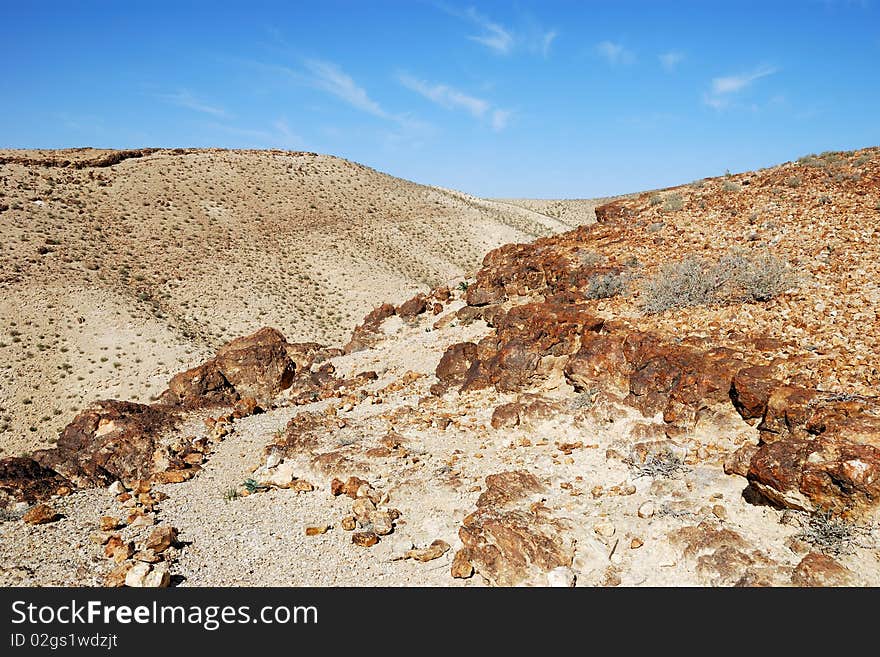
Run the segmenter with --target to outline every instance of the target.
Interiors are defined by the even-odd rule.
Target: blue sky
[[[0,0],[0,146],[19,148],[177,146],[303,149],[338,155],[417,182],[453,187],[484,196],[583,198],[672,185],[707,176],[768,166],[808,153],[880,145],[880,0],[702,1],[457,2],[453,1],[301,2],[75,1],[53,2]]]

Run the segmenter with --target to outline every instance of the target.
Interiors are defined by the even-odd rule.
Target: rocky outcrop
[[[394,304],[386,303],[379,306],[366,315],[363,322],[354,329],[350,340],[344,348],[344,353],[348,354],[369,348],[381,339],[381,334],[380,327],[384,320],[396,314],[396,309]]]
[[[188,409],[220,405],[230,405],[242,398],[253,398],[261,408],[268,408],[277,395],[291,386],[298,371],[307,372],[317,356],[325,355],[324,347],[315,343],[289,344],[277,329],[267,327],[251,335],[235,339],[220,348],[215,357],[196,367],[176,375],[170,380],[168,389],[162,394],[161,401],[167,404],[178,405]]]
[[[533,475],[524,471],[511,471],[488,476],[486,480],[487,489],[477,501],[477,510],[466,517],[458,533],[464,547],[454,556],[453,576],[468,576],[471,568],[495,586],[512,586],[528,583],[545,582],[547,573],[556,568],[570,566],[574,552],[572,542],[563,535],[564,523],[553,515],[552,511],[538,501],[528,504],[534,496],[544,490],[544,485]]]
[[[48,499],[54,495],[68,491],[72,488],[72,483],[52,469],[42,466],[31,457],[7,457],[0,460],[0,507],[5,507],[12,501],[23,501],[30,504]]]
[[[149,479],[154,473],[171,468],[186,469],[190,467],[177,455],[171,455],[161,448],[160,439],[163,433],[175,425],[178,417],[174,410],[163,406],[151,406],[130,402],[109,400],[96,403],[94,407],[79,414],[62,432],[56,448],[36,452],[33,457],[39,464],[60,474],[79,486],[107,485],[118,479],[131,482],[140,479]]]

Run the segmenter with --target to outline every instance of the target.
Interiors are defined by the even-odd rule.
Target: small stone
[[[66,485],[62,485],[56,489],[55,494],[60,497],[64,497],[69,495],[72,493],[72,489]]]
[[[620,491],[620,495],[624,496],[628,496],[636,493],[636,488],[633,484],[628,484],[621,487]]]
[[[464,550],[459,550],[454,556],[451,568],[451,576],[454,578],[468,579],[474,574],[474,569]]]
[[[305,528],[305,536],[315,536],[325,534],[329,529],[329,525],[325,525],[311,526]]]
[[[607,538],[612,536],[615,534],[616,530],[615,526],[609,522],[602,522],[595,525],[593,529],[599,535]]]
[[[30,509],[24,514],[23,519],[27,524],[36,525],[54,522],[61,518],[61,514],[51,507],[45,504],[38,504]]]
[[[145,542],[145,548],[150,549],[157,553],[161,553],[177,541],[178,530],[170,525],[163,525],[155,528]]]
[[[381,494],[368,484],[363,484],[358,489],[356,493],[356,498],[366,498],[370,500],[375,504],[378,504],[381,499]]]
[[[113,533],[106,531],[97,531],[90,534],[89,538],[91,542],[100,545],[106,544],[111,537]]]
[[[155,523],[153,516],[140,513],[133,513],[128,516],[127,520],[127,524],[132,527],[147,527],[151,526]]]
[[[721,520],[727,519],[728,515],[726,508],[723,505],[717,504],[712,507],[712,514]]]
[[[591,490],[591,494],[594,499],[597,499],[602,496],[603,492],[603,485],[595,485]]]
[[[369,513],[368,518],[369,523],[373,532],[381,536],[389,534],[393,531],[393,522],[390,516],[387,512],[375,510]]]
[[[116,529],[120,526],[120,519],[109,516],[102,516],[99,521],[99,526],[101,530],[106,531],[110,531]]]
[[[110,556],[117,563],[121,563],[129,559],[134,553],[134,543],[130,541],[114,548]]]
[[[162,557],[152,550],[148,549],[144,550],[138,551],[132,555],[132,559],[140,562],[149,563],[156,563],[162,560]]]
[[[344,531],[353,531],[356,527],[357,522],[354,516],[346,516],[342,518],[340,525]]]
[[[110,559],[113,555],[115,550],[123,545],[123,542],[120,534],[114,534],[105,542],[104,551],[104,555]]]
[[[355,500],[352,506],[352,514],[363,524],[369,521],[369,514],[375,510],[375,505],[369,498],[362,498]]]
[[[414,559],[421,562],[427,562],[438,558],[444,554],[450,549],[450,545],[441,539],[437,539],[431,543],[429,547],[421,549],[411,549],[405,553],[405,557]]]
[[[363,547],[370,547],[377,544],[379,540],[377,535],[370,531],[366,532],[357,532],[352,535],[352,542],[356,545]]]
[[[170,574],[169,567],[167,562],[162,562],[154,565],[149,573],[144,579],[144,587],[155,588],[167,588],[170,584]]]
[[[149,493],[152,487],[151,482],[147,479],[143,479],[137,481],[133,487],[132,492],[139,495],[145,493]]]
[[[117,502],[123,503],[127,502],[133,499],[131,494],[127,492],[123,492],[119,494],[118,494],[116,498]]]
[[[125,488],[121,481],[117,480],[108,487],[108,491],[115,496],[121,495],[126,492]]]
[[[315,489],[314,485],[309,482],[305,480],[300,479],[296,479],[290,484],[289,489],[297,493],[302,492],[310,492]]]
[[[358,498],[358,491],[362,485],[369,485],[368,482],[357,477],[351,476],[342,487],[342,493],[353,499]]]
[[[330,486],[330,491],[333,496],[338,496],[343,493],[345,484],[341,480],[337,478],[332,478]]]
[[[576,582],[576,575],[572,569],[564,566],[560,566],[552,569],[547,574],[547,584],[549,587],[568,588],[574,587]]]
[[[651,501],[646,501],[639,506],[638,511],[638,517],[645,519],[650,518],[654,515],[655,511],[655,504]]]
[[[124,582],[126,586],[131,587],[141,588],[145,586],[145,580],[151,569],[151,565],[147,563],[140,562],[133,564],[126,574]]]
[[[636,537],[631,540],[630,547],[632,549],[637,549],[643,546],[645,544],[644,543],[640,538]]]
[[[104,577],[104,586],[110,588],[116,588],[124,586],[126,582],[126,576],[132,566],[131,564],[126,562],[116,566]]]

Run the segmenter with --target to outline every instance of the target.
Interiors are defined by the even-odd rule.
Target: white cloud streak
[[[398,79],[403,86],[420,94],[431,101],[448,109],[464,109],[475,117],[479,118],[485,115],[490,105],[488,101],[468,95],[456,89],[443,84],[431,84],[407,74],[403,73],[398,76]]]
[[[777,68],[767,67],[760,67],[753,72],[716,78],[712,79],[712,93],[718,95],[734,93],[738,92],[752,84],[756,80],[773,74],[777,72]]]
[[[630,64],[635,60],[635,56],[633,52],[627,49],[621,44],[607,40],[597,43],[595,48],[597,53],[612,65],[623,64]]]
[[[317,87],[339,98],[348,104],[367,113],[382,118],[388,119],[393,117],[382,108],[379,103],[370,98],[365,89],[357,85],[353,79],[333,63],[321,60],[306,60],[305,65],[306,69],[313,75],[312,83]]]
[[[731,97],[747,88],[757,80],[774,74],[779,71],[776,67],[762,66],[751,72],[713,78],[710,91],[704,94],[703,99],[704,104],[717,110],[724,109],[732,104]]]
[[[398,78],[399,83],[406,88],[419,94],[430,101],[448,110],[462,110],[468,113],[476,119],[486,119],[493,130],[500,131],[507,127],[511,115],[510,111],[495,107],[487,100],[470,95],[448,85],[439,83],[432,83],[415,77],[407,73],[399,73]]]
[[[229,117],[228,113],[222,108],[208,104],[198,99],[189,91],[184,89],[172,94],[159,94],[158,98],[174,105],[195,111],[219,117]]]
[[[510,53],[514,44],[514,36],[509,30],[495,22],[480,14],[473,8],[469,8],[465,15],[473,22],[483,29],[483,34],[476,36],[468,36],[469,39],[483,45],[499,54],[505,55]]]

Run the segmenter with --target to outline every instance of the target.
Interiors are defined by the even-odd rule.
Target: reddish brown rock
[[[427,303],[425,295],[420,293],[416,295],[399,306],[396,310],[396,314],[402,318],[413,318],[425,312],[427,308]]]
[[[385,303],[373,310],[365,316],[363,323],[357,326],[354,330],[351,338],[344,348],[344,353],[348,354],[365,349],[369,348],[375,344],[379,338],[380,334],[380,327],[384,320],[396,314],[396,309],[393,304]]]
[[[370,485],[367,481],[354,476],[350,476],[341,489],[341,493],[344,494],[353,499],[358,498],[358,490],[364,485]]]
[[[465,342],[452,345],[446,349],[437,366],[435,373],[439,381],[440,394],[451,387],[460,385],[464,382],[468,371],[477,358],[477,345],[471,342]],[[432,387],[433,394],[436,388]]]
[[[233,415],[237,418],[245,418],[263,411],[253,397],[244,397],[233,404]]]
[[[273,328],[264,328],[252,335],[234,339],[219,349],[215,359],[219,370],[227,381],[232,385],[239,397],[253,397],[261,407],[268,407],[275,396],[291,385],[296,367],[287,354],[288,343],[280,332]]]
[[[501,405],[495,408],[491,420],[491,426],[496,429],[509,428],[513,428],[519,424],[519,412],[522,408],[518,403],[514,402]]]
[[[860,515],[872,512],[880,500],[880,449],[871,445],[855,443],[842,436],[823,434],[811,439],[790,438],[762,445],[753,458],[748,473],[748,479],[765,497],[785,507],[810,511],[817,509]]]
[[[802,587],[846,587],[853,586],[855,579],[852,572],[830,557],[826,555],[810,551],[799,563],[795,568],[791,578],[792,585]]]
[[[477,507],[504,507],[510,504],[524,500],[537,493],[545,492],[546,488],[535,476],[525,471],[510,471],[486,476],[486,489],[478,498]]]
[[[735,474],[743,477],[747,477],[752,459],[759,449],[758,445],[749,444],[745,444],[731,454],[725,459],[723,468],[725,473],[731,475]]]
[[[365,532],[356,532],[352,534],[352,543],[361,547],[371,547],[377,544],[379,540],[377,535],[372,532],[369,531]]]
[[[129,481],[148,478],[155,472],[164,470],[174,465],[158,448],[158,439],[177,423],[177,412],[164,406],[149,406],[132,402],[100,401],[92,408],[81,413],[63,430],[56,448],[34,452],[34,459],[46,468],[51,468],[77,485],[86,486],[105,486],[117,480]]]
[[[732,383],[730,394],[731,399],[736,409],[745,420],[763,418],[771,394],[775,388],[783,384],[774,378],[775,368],[761,366],[744,368],[735,374]]]
[[[466,579],[471,577],[474,573],[474,569],[467,557],[467,551],[463,549],[457,552],[454,556],[450,574],[454,578]]]
[[[464,545],[462,558],[494,586],[515,586],[531,580],[539,581],[548,571],[561,566],[570,566],[573,558],[573,544],[562,535],[562,524],[543,514],[519,509],[500,511],[492,507],[484,507],[466,517],[459,531],[459,535]]]
[[[8,457],[0,459],[0,507],[6,506],[10,501],[33,503],[46,500],[58,493],[61,488],[70,488],[72,483],[52,469],[41,465],[31,458],[21,457]]]
[[[601,224],[620,222],[630,220],[635,216],[635,212],[624,202],[616,201],[599,206],[595,208],[596,221]]]
[[[160,553],[177,543],[178,532],[176,528],[169,525],[162,525],[155,528],[146,541],[144,545],[145,549],[151,550],[156,553]]]
[[[46,504],[41,503],[30,508],[22,517],[23,521],[28,524],[35,525],[45,524],[57,521],[62,517],[60,513]]]
[[[216,361],[212,359],[202,364],[177,374],[169,381],[168,388],[162,395],[162,400],[168,403],[180,405],[186,408],[194,408],[232,404],[238,396],[233,386],[223,375]]]

